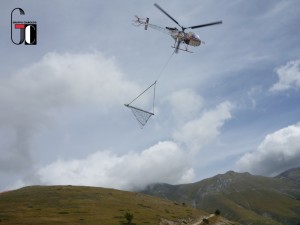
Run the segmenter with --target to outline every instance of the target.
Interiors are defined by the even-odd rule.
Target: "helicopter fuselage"
[[[192,32],[186,33],[182,31],[180,31],[176,28],[172,28],[166,27],[166,29],[170,30],[172,32],[171,35],[171,36],[175,41],[176,42],[178,41],[183,42],[188,45],[195,46],[199,46],[201,43],[201,41],[198,35]]]

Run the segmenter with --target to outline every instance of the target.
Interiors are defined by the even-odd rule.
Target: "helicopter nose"
[[[201,43],[200,37],[198,35],[194,34],[193,34],[192,38],[192,42],[191,45],[195,46],[199,46]]]
[[[199,46],[201,44],[201,40],[199,39],[194,39],[190,42],[193,42],[189,44],[191,45],[196,46]]]
[[[197,45],[198,47],[201,43],[201,42],[200,38],[197,34],[195,38]]]

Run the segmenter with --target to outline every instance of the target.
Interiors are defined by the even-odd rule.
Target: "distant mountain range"
[[[214,212],[218,209],[224,217],[241,223],[246,225],[250,224],[271,225],[300,225],[300,167],[288,170],[275,177],[268,177],[252,175],[249,173],[237,173],[232,171],[209,178],[196,183],[179,185],[159,184],[154,184],[147,187],[143,192],[150,195],[159,197],[182,203],[188,204],[198,209],[210,212]]]
[[[125,216],[127,212],[134,216],[132,224],[187,225],[243,225],[300,225],[300,167],[283,172],[275,177],[254,176],[248,173],[237,173],[232,171],[209,178],[196,183],[179,185],[157,184],[151,185],[143,192],[147,194],[129,192],[103,188],[67,186],[36,186],[26,187],[16,190],[0,193],[0,224],[28,224],[32,225],[39,224],[87,224],[91,225],[102,224],[108,225],[119,224],[128,224]],[[160,199],[152,196],[164,198]]]

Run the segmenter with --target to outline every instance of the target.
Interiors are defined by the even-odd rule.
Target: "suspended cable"
[[[129,103],[126,105],[129,105],[139,98],[139,97],[149,90],[152,86],[156,85],[156,82],[158,81],[156,81],[147,88],[140,94]],[[155,88],[154,89],[155,91]],[[155,95],[155,92],[154,93]]]
[[[165,69],[171,60],[171,59],[175,52],[175,50],[174,50],[171,55],[170,55],[168,59],[164,65],[159,73],[157,78],[156,81],[158,81],[162,75]]]
[[[123,104],[127,107],[130,108],[133,114],[139,123],[140,123],[142,129],[150,118],[150,117],[154,115],[155,105],[156,87],[157,81],[159,80],[170,61],[175,52],[175,50],[168,59],[162,68],[158,75],[157,79],[148,87],[143,91],[129,103],[127,104]],[[133,103],[138,99],[144,94],[152,88],[153,86],[153,93],[152,108],[152,112],[145,110],[135,106],[131,105]]]

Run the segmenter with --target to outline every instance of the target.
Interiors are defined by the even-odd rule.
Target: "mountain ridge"
[[[300,183],[300,167],[296,167],[298,168],[292,168],[283,172],[276,176],[276,178],[283,179],[288,179],[293,181],[297,183]]]
[[[275,177],[268,177],[249,174],[251,173],[238,173],[233,171],[229,171],[224,174],[219,174],[212,177],[194,183],[177,185],[163,184],[154,184],[147,187],[143,192],[147,194],[160,197],[179,202],[184,202],[196,208],[207,211],[211,211],[218,208],[226,218],[240,222],[243,224],[272,224],[277,225],[281,224],[290,225],[294,225],[300,223],[300,186],[299,182],[300,167],[287,170]]]

